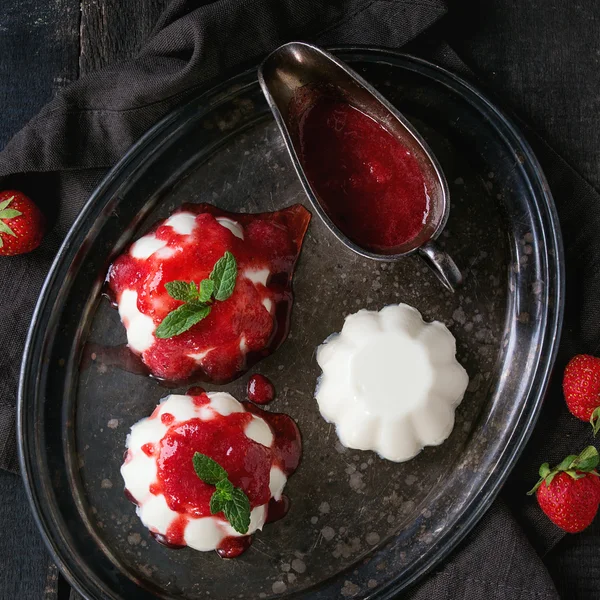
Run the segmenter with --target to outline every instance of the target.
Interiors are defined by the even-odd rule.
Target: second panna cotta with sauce
[[[288,415],[266,412],[249,403],[240,403],[228,393],[206,393],[197,388],[186,395],[170,395],[161,402],[150,416],[133,425],[127,439],[127,453],[121,469],[127,495],[137,506],[137,515],[158,541],[170,547],[188,546],[200,551],[217,550],[221,556],[230,558],[239,555],[250,545],[252,533],[285,514],[288,504],[282,493],[288,477],[297,469],[301,452],[300,434],[294,421]]]
[[[318,348],[317,361],[323,372],[317,387],[316,396],[321,413],[327,421],[335,424],[341,443],[346,447],[363,450],[375,450],[381,457],[394,461],[405,461],[415,456],[424,446],[441,444],[451,433],[454,423],[454,411],[463,398],[469,379],[465,369],[457,362],[455,338],[441,322],[425,323],[417,310],[405,304],[387,306],[378,312],[363,309],[347,317],[340,333],[332,336]]]

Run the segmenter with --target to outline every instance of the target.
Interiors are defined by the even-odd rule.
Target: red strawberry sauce
[[[301,150],[301,161],[308,178],[333,222],[350,238],[363,248],[378,252],[389,250],[414,239],[424,227],[429,211],[429,203],[424,176],[414,155],[376,121],[347,103],[339,100],[322,96],[302,114],[299,123],[299,135]]]
[[[269,486],[271,466],[278,466],[288,478],[297,468],[301,455],[301,436],[295,423],[288,415],[266,412],[251,403],[243,403],[247,412],[230,414],[226,416],[218,414],[211,420],[192,419],[182,422],[173,422],[165,412],[161,417],[163,423],[172,422],[168,431],[154,450],[157,454],[157,480],[149,490],[154,494],[164,494],[168,507],[181,514],[170,526],[165,536],[153,534],[158,541],[170,547],[176,548],[185,546],[184,531],[189,518],[211,516],[209,505],[215,487],[202,482],[194,471],[192,458],[195,452],[203,453],[217,462],[227,471],[229,480],[244,491],[248,497],[252,508],[269,503],[266,522],[271,522],[285,516],[290,503],[285,496],[278,502],[271,498]],[[255,414],[270,426],[274,436],[273,445],[268,448],[246,436],[244,430]],[[223,557],[232,558],[242,553],[251,543],[251,536],[225,538],[217,551]],[[206,392],[194,397],[194,403],[201,406],[210,402]],[[145,454],[153,455],[150,449],[143,447]],[[217,513],[218,518],[226,519],[222,513]],[[158,418],[154,414],[149,418]]]
[[[125,289],[137,291],[137,310],[152,318],[157,327],[168,313],[179,307],[183,303],[170,297],[164,284],[175,280],[192,281],[198,284],[210,274],[217,260],[230,250],[237,262],[238,272],[234,292],[225,302],[213,302],[210,315],[184,333],[168,339],[156,339],[140,356],[155,378],[171,381],[203,380],[222,383],[237,377],[255,362],[273,352],[287,336],[292,303],[291,283],[293,271],[310,218],[308,211],[299,204],[274,213],[252,214],[233,214],[207,204],[187,204],[177,211],[195,214],[196,225],[191,235],[182,235],[162,222],[156,225],[152,232],[157,239],[166,241],[165,252],[156,252],[146,259],[135,258],[128,252],[123,253],[111,266],[108,277],[108,286],[113,300],[117,302]],[[217,216],[233,220],[243,227],[244,239],[239,238],[217,221]],[[243,275],[247,271],[259,271],[264,269],[271,271],[265,287],[262,282],[255,283]],[[206,353],[200,363],[188,355]]]
[[[248,399],[256,404],[264,405],[269,403],[275,398],[275,389],[271,381],[266,377],[260,374],[254,374],[248,379],[247,392]]]

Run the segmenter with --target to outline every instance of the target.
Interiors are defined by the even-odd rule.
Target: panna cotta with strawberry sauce
[[[282,493],[288,478],[297,468],[301,453],[301,440],[297,426],[288,415],[266,412],[251,403],[241,403],[226,392],[206,392],[194,388],[185,395],[171,395],[162,400],[150,416],[133,425],[127,439],[127,452],[121,471],[127,495],[137,506],[137,515],[158,541],[170,547],[188,546],[199,551],[217,550],[222,557],[234,557],[243,552],[251,543],[251,535],[266,523],[276,520],[285,514],[288,504]],[[235,522],[241,509],[236,504],[231,514],[222,500],[217,507],[213,496],[221,494],[230,494],[234,489],[247,500],[246,530]],[[225,486],[198,471],[194,458],[197,454],[221,471]]]
[[[135,242],[112,264],[107,277],[108,289],[126,329],[129,349],[140,357],[153,376],[170,381],[201,380],[221,383],[234,379],[258,360],[270,354],[282,343],[287,335],[292,304],[291,281],[311,214],[299,204],[277,212],[257,214],[233,214],[207,204],[186,204]]]
[[[425,446],[440,445],[453,430],[455,410],[462,400],[469,381],[468,375],[456,358],[456,340],[445,325],[437,321],[426,323],[416,309],[405,304],[387,306],[380,311],[361,310],[346,317],[341,332],[330,336],[317,350],[317,361],[322,370],[315,394],[321,414],[327,421],[335,424],[340,442],[348,448],[376,451],[383,458],[398,462],[410,460]]]

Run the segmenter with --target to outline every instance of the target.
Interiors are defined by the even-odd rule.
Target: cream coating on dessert
[[[326,420],[335,424],[341,443],[350,448],[375,451],[384,458],[397,462],[409,460],[425,446],[441,444],[450,434],[454,425],[454,412],[464,396],[469,379],[465,370],[456,359],[456,342],[449,330],[440,322],[425,323],[416,309],[405,304],[387,306],[378,312],[363,309],[346,317],[342,330],[325,341],[317,351],[317,361],[323,372],[315,393],[321,414]]]

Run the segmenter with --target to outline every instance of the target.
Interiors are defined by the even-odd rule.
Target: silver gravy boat
[[[423,139],[404,116],[359,75],[334,56],[315,46],[301,42],[290,42],[279,47],[264,60],[259,69],[258,76],[261,87],[280,130],[298,176],[314,209],[335,236],[347,247],[361,256],[378,261],[395,261],[410,254],[417,253],[424,258],[447,289],[454,291],[462,282],[462,275],[450,256],[438,248],[435,242],[447,221],[449,210],[449,192],[446,179],[437,160]],[[379,123],[411,152],[418,162],[425,179],[430,206],[423,228],[415,238],[386,252],[374,252],[358,245],[345,234],[330,218],[324,204],[310,184],[301,161],[299,126],[295,99],[301,94],[306,97],[307,109],[310,103],[311,90],[316,90],[313,96],[326,89],[335,90],[336,95]]]

